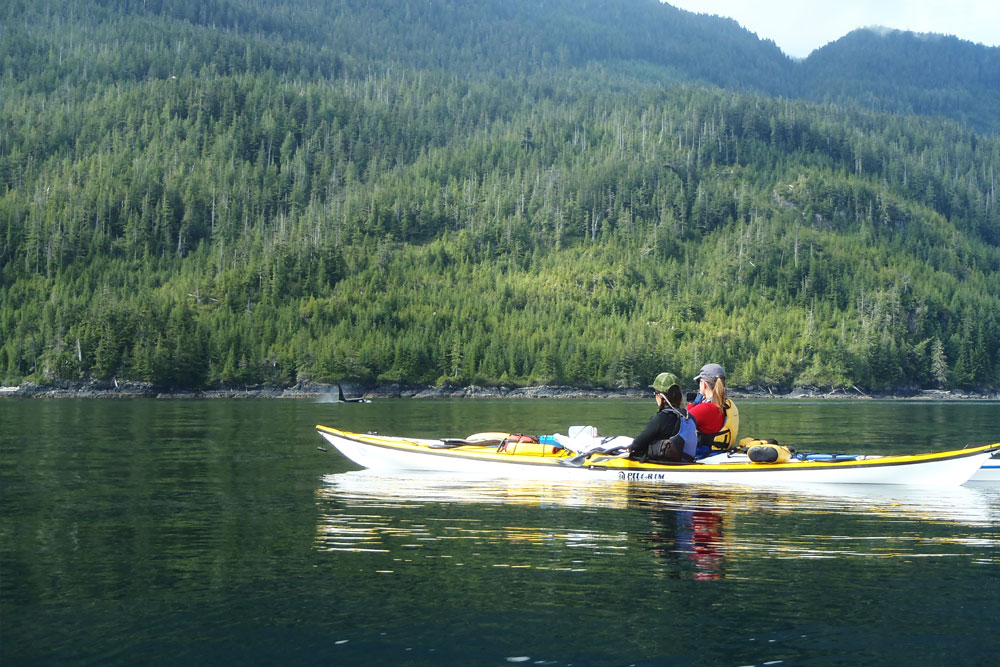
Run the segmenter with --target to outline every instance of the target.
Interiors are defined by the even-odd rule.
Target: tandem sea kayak
[[[387,471],[429,471],[476,474],[521,479],[600,480],[671,484],[681,483],[782,485],[804,483],[885,484],[956,486],[969,481],[1000,447],[1000,443],[942,452],[906,455],[814,456],[773,463],[755,463],[742,453],[719,454],[688,463],[641,462],[601,450],[582,453],[561,443],[523,441],[509,434],[478,434],[461,439],[434,439],[388,436],[375,433],[360,434],[317,424],[317,432],[343,456],[364,468]]]

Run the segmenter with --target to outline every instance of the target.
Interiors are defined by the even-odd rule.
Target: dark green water
[[[384,476],[361,472],[337,455],[320,453],[313,424],[418,436],[461,436],[480,431],[564,432],[570,424],[595,424],[605,434],[638,432],[652,408],[641,401],[392,401],[342,405],[306,401],[34,400],[0,399],[0,665],[18,665],[722,665],[993,664],[1000,645],[1000,486],[970,486],[944,490],[854,487],[784,491],[705,487],[579,486],[419,476]],[[1000,403],[817,402],[743,401],[741,434],[774,437],[805,449],[882,452],[933,450],[1000,440]]]

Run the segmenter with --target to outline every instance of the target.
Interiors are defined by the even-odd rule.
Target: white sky
[[[673,6],[693,12],[732,18],[762,39],[771,39],[790,57],[804,58],[812,51],[845,35],[855,29],[875,25],[921,33],[937,33],[957,36],[962,39],[990,46],[1000,46],[1000,1],[996,0],[662,0]]]

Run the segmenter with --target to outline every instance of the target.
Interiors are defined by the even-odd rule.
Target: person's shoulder
[[[658,418],[664,423],[671,424],[679,418],[679,412],[669,409],[663,409],[657,413]]]

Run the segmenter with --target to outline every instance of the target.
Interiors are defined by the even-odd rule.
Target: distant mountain
[[[652,0],[81,0],[71,4],[10,0],[0,6],[0,382],[137,381],[178,388],[333,382],[641,387],[665,367],[690,378],[706,360],[723,363],[734,386],[873,388],[1000,387],[1000,135],[996,51],[944,38],[861,31],[797,62],[729,20],[690,14]]]
[[[960,121],[980,130],[996,132],[1000,127],[1000,48],[983,46],[949,36],[870,28],[857,30],[814,52],[799,65],[800,95],[808,100],[826,102],[856,102],[876,111],[946,116]]]
[[[762,40],[729,18],[696,14],[653,0],[285,0],[265,3],[234,0],[82,0],[56,21],[52,13],[23,0],[15,0],[2,10],[5,74],[17,81],[37,70],[45,52],[57,57],[44,63],[46,83],[62,77],[110,82],[165,76],[205,66],[218,73],[272,71],[302,80],[314,76],[364,76],[393,69],[448,72],[466,78],[611,75],[624,86],[699,83],[737,91],[857,106],[878,111],[946,116],[984,132],[1000,132],[1000,50],[942,36],[865,29],[856,31],[798,61],[788,58],[771,40]],[[67,42],[60,32],[69,25],[74,27]]]

